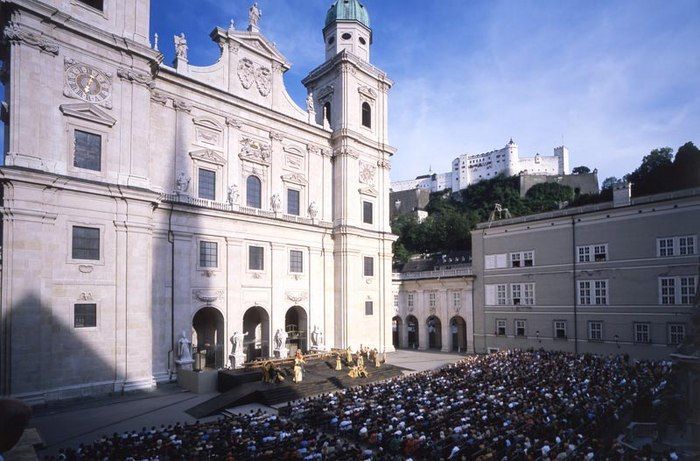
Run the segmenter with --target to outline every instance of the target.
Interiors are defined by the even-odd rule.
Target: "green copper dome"
[[[329,9],[327,14],[324,28],[337,21],[356,21],[362,24],[368,28],[370,28],[370,22],[367,10],[358,0],[336,0],[334,4]]]

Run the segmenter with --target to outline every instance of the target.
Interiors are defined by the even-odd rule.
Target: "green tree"
[[[574,168],[573,167],[572,172],[574,174],[584,174],[589,173],[592,171],[586,166],[578,166]]]
[[[675,189],[675,179],[673,176],[673,150],[669,147],[655,149],[645,156],[640,166],[633,172],[625,176],[625,179],[633,184],[632,191],[633,196],[638,196],[659,193]]]
[[[677,184],[678,188],[690,188],[700,186],[700,150],[692,142],[688,142],[680,147],[677,152],[673,164],[673,168],[674,172],[673,176]]]

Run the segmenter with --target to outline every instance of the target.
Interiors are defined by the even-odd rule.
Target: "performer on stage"
[[[349,346],[346,350],[346,362],[349,367],[351,365],[353,361],[352,354],[350,347]]]
[[[294,374],[293,381],[297,383],[302,382],[303,376],[302,368],[302,364],[306,363],[300,349],[297,349],[295,356],[294,363]]]
[[[342,364],[340,354],[338,354],[336,355],[336,359],[335,370],[337,371],[341,371],[342,369]]]
[[[381,362],[379,353],[377,349],[374,349],[373,353],[374,357],[374,364],[376,368],[380,368],[381,366]]]
[[[272,381],[271,376],[272,364],[270,361],[266,361],[262,368],[262,382],[267,383],[273,382]]]
[[[361,353],[358,352],[356,360],[356,363],[358,367],[363,367],[364,365],[364,359]]]

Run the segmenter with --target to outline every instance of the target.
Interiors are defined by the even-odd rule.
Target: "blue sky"
[[[572,166],[583,164],[600,170],[599,177],[620,176],[634,169],[649,150],[666,145],[676,149],[688,140],[700,143],[700,3],[696,0],[649,1],[489,0],[365,0],[372,22],[374,37],[372,62],[386,71],[396,83],[390,94],[390,142],[400,150],[393,160],[392,179],[405,179],[428,171],[449,171],[451,159],[461,153],[486,151],[504,146],[511,136],[519,144],[521,155],[548,154],[563,142],[571,150]],[[260,27],[293,64],[285,78],[289,91],[298,104],[303,105],[305,90],[299,81],[324,59],[321,29],[330,0],[258,0],[263,15]],[[173,35],[185,31],[190,47],[190,63],[202,66],[216,61],[219,51],[208,35],[215,25],[226,26],[232,17],[240,29],[247,24],[248,0],[152,0],[151,31],[160,34],[160,47],[169,63],[174,56]]]

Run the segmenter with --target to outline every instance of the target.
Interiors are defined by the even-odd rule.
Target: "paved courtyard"
[[[34,416],[30,425],[38,431],[45,448],[39,452],[40,456],[55,453],[61,448],[92,441],[105,434],[119,433],[146,427],[172,424],[178,422],[195,422],[194,418],[187,414],[186,410],[215,396],[217,394],[203,394],[199,395],[184,391],[173,384],[159,385],[156,391],[131,393],[124,396],[114,396],[52,404],[46,407],[34,408]],[[426,351],[401,350],[387,355],[387,361],[392,364],[406,368],[409,372],[422,371],[437,368],[449,363],[455,362],[465,356],[461,355]],[[258,406],[252,405],[237,410],[247,411]],[[216,415],[208,419],[217,419]]]

